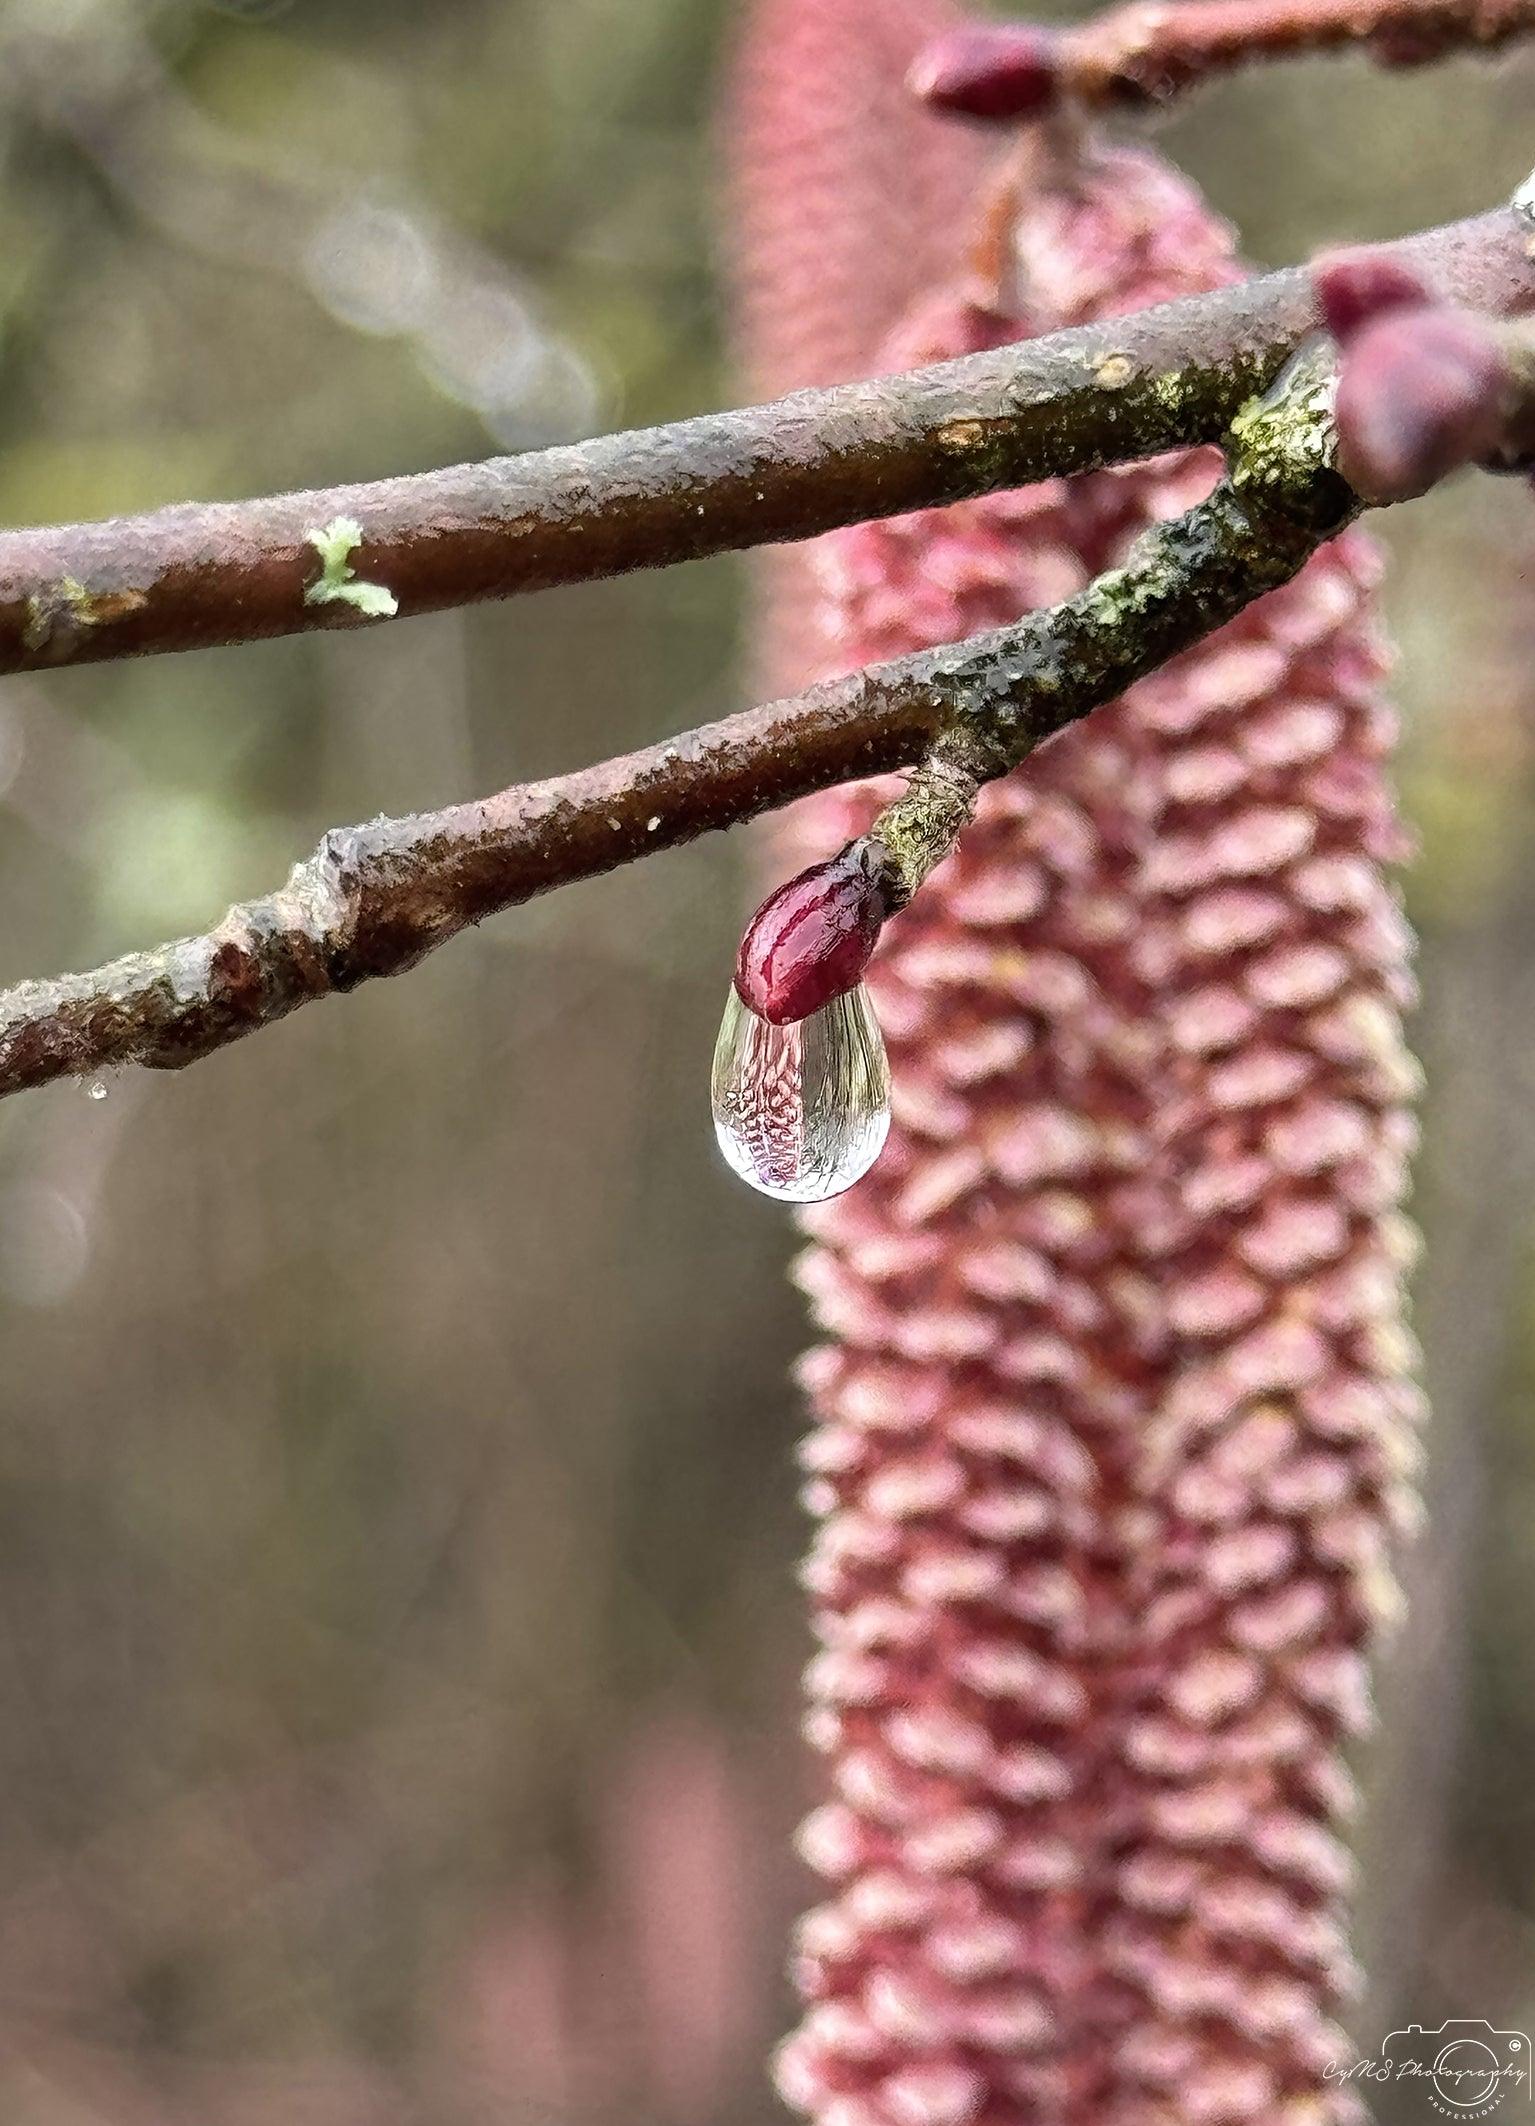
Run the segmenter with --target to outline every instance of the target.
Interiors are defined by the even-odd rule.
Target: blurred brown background
[[[458,2126],[767,2120],[762,2054],[787,2015],[778,1969],[801,1883],[786,1840],[810,1787],[793,1728],[801,1623],[787,1364],[803,1332],[782,1278],[791,1230],[714,1161],[704,1079],[753,853],[740,837],[703,844],[504,918],[403,980],[311,1012],[186,1074],[53,1089],[0,1112],[0,2126]],[[708,408],[731,397],[711,262],[710,84],[729,0],[6,0],[0,21],[0,519],[30,522],[400,471]],[[1460,2014],[1535,2027],[1535,622],[1529,494],[1469,480],[1387,524],[1408,730],[1402,778],[1425,849],[1408,891],[1425,940],[1419,1042],[1431,1075],[1420,1310],[1436,1414],[1433,1524],[1412,1565],[1415,1605],[1389,1678],[1365,1849],[1375,1990],[1361,2032]],[[271,886],[328,824],[436,804],[622,749],[738,703],[742,569],[725,562],[396,627],[0,684],[0,981],[84,963],[213,918],[228,899]],[[1266,261],[1473,210],[1513,186],[1535,155],[1535,57],[1392,78],[1344,60],[1220,86],[1160,130]]]

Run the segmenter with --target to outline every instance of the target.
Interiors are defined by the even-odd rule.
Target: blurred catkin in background
[[[822,1646],[809,1680],[835,1798],[809,1821],[805,1848],[835,1892],[803,1925],[797,1968],[809,2013],[780,2062],[785,2097],[829,2126],[1006,2119],[1345,2117],[1358,2107],[1328,2081],[1349,2053],[1331,2018],[1354,1990],[1343,1903],[1350,1865],[1336,1835],[1353,1808],[1340,1748],[1366,1721],[1365,1645],[1390,1602],[1389,1529],[1412,1513],[1412,1345],[1401,1323],[1409,1066],[1398,1016],[1410,996],[1405,928],[1376,862],[1402,853],[1381,768],[1396,724],[1377,697],[1383,655],[1363,602],[1379,566],[1352,534],[1279,594],[987,791],[958,852],[887,932],[870,984],[891,1041],[897,1119],[889,1148],[866,1184],[803,1219],[819,1243],[800,1271],[829,1342],[805,1367],[820,1424],[804,1450],[821,1527],[808,1569]],[[956,227],[946,282],[881,356],[899,367],[1211,287],[1236,272],[1227,232],[1165,165],[1145,155],[1035,138],[990,203]],[[1185,507],[1214,476],[1208,453],[839,534],[820,544],[829,664],[855,666],[1003,624],[1113,566],[1145,523]],[[746,128],[747,176],[835,260],[862,200],[761,154]],[[799,808],[795,843],[828,850],[867,826],[876,796],[854,791]],[[820,1],[852,37],[881,17],[879,0]]]

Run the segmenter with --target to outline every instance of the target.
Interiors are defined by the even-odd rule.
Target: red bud
[[[1471,313],[1444,308],[1391,311],[1362,327],[1346,346],[1335,405],[1341,472],[1367,501],[1392,502],[1421,494],[1447,473],[1490,453],[1500,440],[1509,379],[1506,359],[1488,323]]]
[[[1342,347],[1367,323],[1391,310],[1430,308],[1435,300],[1427,286],[1408,268],[1383,251],[1370,248],[1352,248],[1321,255],[1313,264],[1311,272],[1325,324]]]
[[[804,1019],[856,986],[863,974],[889,909],[878,855],[872,843],[855,841],[828,862],[811,867],[777,889],[763,904],[747,928],[738,957],[734,983],[743,1003],[760,1018],[776,1026]]]
[[[1059,89],[1055,36],[1046,29],[1028,24],[959,29],[937,39],[921,52],[908,74],[908,87],[916,97],[938,110],[988,120],[1003,121],[1037,116],[1055,105]]]

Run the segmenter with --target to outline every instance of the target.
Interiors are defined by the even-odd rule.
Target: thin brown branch
[[[363,540],[351,559],[358,580],[389,592],[406,615],[821,533],[838,526],[1218,438],[1241,402],[1266,385],[1316,321],[1307,275],[1293,269],[1098,325],[900,375],[550,451],[332,490],[228,504],[188,505],[101,523],[0,533],[0,672],[237,642],[368,621],[344,601],[305,602],[322,569],[311,536],[342,518],[357,521]],[[1499,315],[1535,308],[1535,275],[1524,221],[1503,209],[1388,246],[1448,300]]]
[[[1064,105],[1091,110],[1162,104],[1218,75],[1255,63],[1357,47],[1387,67],[1425,65],[1460,50],[1491,51],[1535,31],[1535,0],[1133,0],[1072,27],[1057,29],[1031,23],[980,25],[950,33],[920,57],[911,77],[914,92],[939,110],[1006,122]]]
[[[1045,738],[1109,699],[1294,573],[1358,504],[1328,464],[1330,374],[1314,364],[1235,425],[1231,470],[1206,503],[1142,540],[1129,563],[1057,607],[970,642],[881,666],[614,762],[443,812],[331,832],[277,894],[234,908],[213,932],[120,960],[92,974],[24,985],[0,998],[0,1094],[129,1062],[175,1068],[281,1018],[309,999],[403,971],[468,925],[556,884],[592,875],[848,777],[918,762],[940,734],[978,777],[1000,774]],[[921,824],[895,809],[885,820],[892,855],[919,876]]]

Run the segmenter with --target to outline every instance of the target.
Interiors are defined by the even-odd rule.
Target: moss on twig
[[[879,816],[870,831],[889,853],[893,898],[904,903],[947,852],[970,816],[981,784],[1015,767],[1043,740],[1091,711],[1297,573],[1322,540],[1343,529],[1362,505],[1333,467],[1333,367],[1329,342],[1317,340],[1299,353],[1268,392],[1237,412],[1226,440],[1227,470],[1205,503],[1141,536],[1124,566],[1103,575],[1058,607],[1029,616],[1015,628],[967,646],[946,674],[954,689],[955,713],[913,775],[909,789]]]

